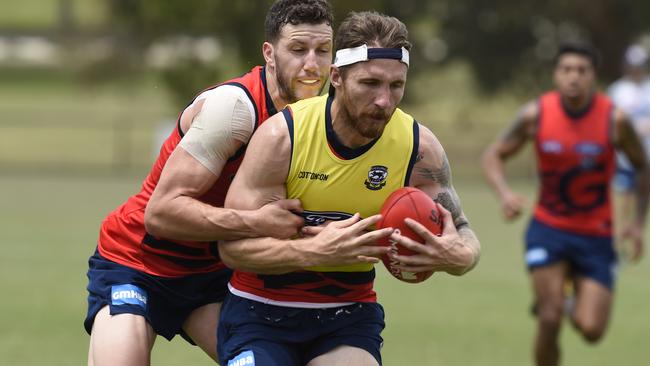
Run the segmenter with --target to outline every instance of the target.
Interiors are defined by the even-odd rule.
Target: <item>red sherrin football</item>
[[[423,239],[406,225],[404,221],[405,218],[410,218],[418,222],[424,226],[435,235],[442,235],[442,216],[435,202],[425,192],[413,187],[403,187],[393,192],[386,200],[381,208],[382,219],[377,225],[378,228],[390,227],[400,231],[400,234],[421,243]],[[383,256],[382,260],[389,273],[398,279],[405,282],[414,283],[422,282],[432,275],[434,271],[416,273],[403,271],[395,268],[388,256]],[[392,251],[400,255],[413,255],[414,253],[410,250],[401,246],[389,238],[385,238],[379,241],[379,245],[389,246],[392,247]]]

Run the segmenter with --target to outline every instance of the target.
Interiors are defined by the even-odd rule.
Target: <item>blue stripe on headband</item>
[[[389,59],[402,60],[402,49],[396,48],[368,48],[367,53],[368,59]]]

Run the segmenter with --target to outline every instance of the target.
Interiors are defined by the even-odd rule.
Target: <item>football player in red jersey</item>
[[[266,65],[256,67],[244,75],[203,91],[180,114],[177,125],[163,145],[158,158],[139,192],[110,214],[102,224],[96,252],[89,260],[88,311],[84,326],[90,335],[88,365],[148,365],[156,335],[170,339],[179,334],[198,345],[216,361],[216,329],[221,305],[231,271],[219,260],[217,240],[262,236],[288,238],[298,233],[303,224],[300,201],[282,200],[255,210],[222,209],[226,192],[241,161],[250,136],[260,124],[288,103],[318,95],[325,84],[332,56],[332,11],[326,0],[279,0],[274,3],[267,14],[265,25],[265,40],[262,50]]]
[[[527,141],[534,141],[540,185],[538,201],[526,235],[526,261],[531,275],[538,326],[534,347],[536,365],[558,365],[560,360],[558,337],[565,309],[564,280],[571,279],[575,294],[575,302],[568,312],[574,326],[589,343],[597,342],[605,333],[611,310],[617,258],[613,245],[612,233],[613,221],[610,183],[615,169],[614,149],[619,149],[627,155],[639,176],[636,197],[636,219],[625,231],[634,245],[633,259],[639,259],[642,253],[644,228],[650,183],[650,175],[643,147],[628,117],[605,96],[595,90],[597,56],[592,46],[581,43],[566,43],[559,48],[554,71],[556,89],[525,105],[512,124],[484,153],[482,163],[485,176],[498,195],[505,218],[509,220],[516,218],[523,211],[524,199],[512,190],[505,180],[504,162],[518,152]]]

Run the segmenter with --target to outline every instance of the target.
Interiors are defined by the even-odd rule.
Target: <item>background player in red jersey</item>
[[[205,90],[180,114],[177,126],[165,142],[155,163],[140,192],[110,214],[103,222],[96,252],[89,260],[88,312],[84,327],[91,334],[88,361],[89,365],[148,365],[156,334],[171,340],[177,333],[190,338],[216,361],[216,329],[220,308],[230,273],[218,257],[217,240],[262,236],[285,238],[295,235],[303,225],[303,219],[292,212],[302,211],[298,200],[282,200],[255,210],[222,209],[226,192],[239,165],[251,134],[265,119],[290,102],[318,95],[325,84],[332,56],[332,12],[326,0],[279,0],[270,8],[265,22],[266,37],[262,49],[266,67],[256,67],[243,76]]]
[[[609,319],[617,258],[612,243],[612,208],[610,183],[615,167],[614,148],[618,148],[628,156],[639,177],[636,198],[636,219],[625,231],[635,245],[634,259],[641,257],[650,179],[648,166],[643,147],[627,116],[604,95],[595,91],[596,52],[588,45],[579,43],[566,44],[558,50],[554,72],[556,89],[525,105],[511,126],[485,151],[482,162],[485,176],[498,195],[505,218],[509,220],[516,218],[523,210],[524,199],[511,190],[505,179],[504,162],[518,152],[527,141],[534,140],[540,181],[540,195],[526,237],[526,261],[531,274],[538,322],[534,351],[536,365],[558,365],[560,358],[558,337],[564,310],[564,283],[567,278],[572,279],[576,295],[574,307],[570,313],[571,321],[587,342],[596,342],[603,336]]]

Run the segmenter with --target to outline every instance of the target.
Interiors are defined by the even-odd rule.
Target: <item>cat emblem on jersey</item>
[[[386,185],[386,180],[388,173],[388,168],[380,165],[376,165],[371,167],[368,173],[368,177],[364,183],[367,188],[374,191],[379,190]]]

